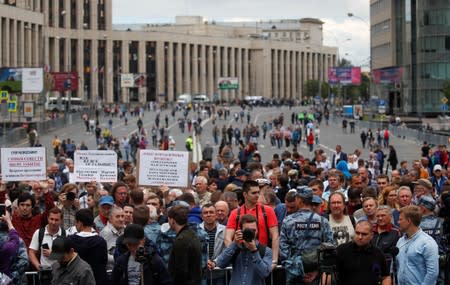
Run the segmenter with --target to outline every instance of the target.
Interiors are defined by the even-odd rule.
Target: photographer
[[[124,238],[123,242],[127,247],[128,251],[120,256],[116,261],[113,271],[113,284],[122,285],[122,284],[165,285],[171,284],[171,280],[168,272],[161,258],[153,250],[150,246],[146,246],[145,241],[144,230],[142,226],[135,224],[129,224],[124,231]]]
[[[258,228],[256,218],[252,215],[243,215],[240,221],[240,229],[236,230],[234,240],[222,253],[217,259],[216,262],[212,262],[211,267],[216,266],[224,268],[231,264],[233,268],[230,285],[239,284],[265,285],[265,278],[270,275],[272,268],[272,251],[270,248],[260,244],[256,237],[258,234]]]
[[[9,212],[4,210],[4,213],[0,213],[3,216],[0,216],[0,222],[6,224],[8,231],[8,239],[1,243],[0,244],[0,255],[2,258],[0,264],[0,274],[1,280],[6,279],[12,280],[11,264],[9,260],[12,260],[19,248],[19,236],[17,232],[12,224]],[[7,277],[2,276],[2,274],[6,275]]]

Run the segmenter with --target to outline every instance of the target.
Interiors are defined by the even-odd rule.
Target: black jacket
[[[171,285],[171,279],[168,271],[159,255],[155,253],[149,255],[148,261],[143,263],[144,281],[144,285]],[[113,279],[113,285],[128,285],[128,263],[130,255],[130,252],[127,252],[123,254],[117,259],[113,269],[112,275]],[[150,248],[149,251],[153,251]]]
[[[76,234],[69,236],[73,243],[76,251],[81,258],[90,265],[93,272],[96,284],[107,284],[107,273],[106,269],[107,259],[107,244],[105,240],[101,237],[97,235],[93,236],[83,237]]]

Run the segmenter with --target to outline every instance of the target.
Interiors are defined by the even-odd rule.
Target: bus
[[[46,102],[45,106],[47,111],[58,112],[64,111],[68,109],[69,107],[69,101],[67,97],[49,97]],[[83,102],[80,98],[74,97],[70,97],[70,111],[73,112],[77,112],[83,110],[84,106]]]

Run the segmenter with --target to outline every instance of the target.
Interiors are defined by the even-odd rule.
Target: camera
[[[250,242],[254,240],[256,235],[254,229],[244,229],[242,232],[243,240],[247,242]]]
[[[38,273],[40,282],[41,282],[40,284],[44,285],[51,284],[52,276],[52,269],[51,267],[49,268],[45,267],[40,269]]]
[[[75,199],[75,193],[72,192],[68,192],[66,195],[66,199],[69,201],[74,201]]]
[[[323,272],[334,272],[335,270],[337,259],[337,250],[335,245],[331,243],[322,243],[320,247],[319,248],[319,265],[322,273]]]
[[[148,260],[149,254],[143,246],[141,246],[136,250],[135,261],[140,263],[144,263]]]

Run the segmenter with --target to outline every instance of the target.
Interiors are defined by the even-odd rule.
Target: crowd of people
[[[418,160],[392,163],[397,159],[392,142],[382,145],[374,144],[368,157],[363,157],[359,148],[347,154],[344,146],[336,145],[334,154],[329,159],[319,144],[321,118],[328,120],[327,112],[317,111],[292,113],[290,124],[282,114],[259,126],[251,122],[251,110],[236,113],[235,120],[243,127],[219,126],[223,115],[233,118],[226,109],[211,110],[205,115],[214,119],[212,134],[219,151],[214,157],[212,145],[205,145],[203,159],[197,163],[190,163],[189,184],[186,188],[172,188],[165,185],[150,187],[137,184],[136,152],[128,152],[119,139],[112,136],[110,144],[98,140],[99,149],[113,148],[117,140],[118,164],[117,183],[76,183],[73,174],[74,166],[72,140],[68,139],[63,143],[56,136],[52,144],[56,160],[47,169],[47,181],[1,182],[0,203],[5,205],[0,224],[0,278],[6,284],[31,284],[33,279],[43,284],[202,284],[225,285],[229,279],[229,284],[287,284],[405,284],[444,284],[447,252],[448,219],[450,214],[449,158],[446,146],[430,146],[425,142],[418,152]],[[263,161],[258,145],[266,139],[282,153],[274,154],[271,160]],[[170,135],[167,121],[156,134],[160,141],[150,147],[170,150],[161,146]],[[136,140],[147,138],[140,118]],[[389,149],[388,162],[392,169],[385,167],[383,149]],[[189,127],[187,136],[200,135]],[[196,124],[200,125],[203,114],[197,113]],[[302,143],[309,145],[306,152],[299,151]],[[38,272],[25,276],[26,271]],[[160,129],[160,123],[155,123],[155,129]],[[232,271],[221,270],[232,266]]]

